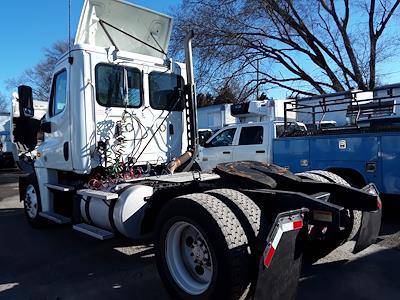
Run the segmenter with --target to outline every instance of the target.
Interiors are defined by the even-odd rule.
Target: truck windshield
[[[142,85],[141,74],[138,69],[106,64],[98,64],[95,69],[96,85],[96,100],[100,105],[108,107],[125,107],[136,108],[141,106],[142,102]],[[128,90],[128,96],[127,103],[125,103],[124,90],[124,68],[127,72]]]
[[[174,74],[155,72],[149,74],[150,101],[150,106],[154,109],[160,110],[179,111],[183,111],[183,103],[179,97],[179,90],[184,88],[184,81],[182,77],[178,75]]]

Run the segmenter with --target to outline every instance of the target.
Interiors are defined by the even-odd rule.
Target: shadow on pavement
[[[400,287],[398,279],[398,271],[400,267],[400,251],[389,249],[384,249],[351,261],[341,260],[333,262],[318,264],[306,267],[303,271],[302,277],[300,281],[298,295],[297,299],[322,299],[326,300],[333,299],[350,299],[355,300],[360,299],[398,299],[400,294]]]
[[[81,234],[73,230],[68,226],[48,228],[40,230],[32,229],[26,221],[22,209],[0,209],[0,299],[156,299],[169,299],[158,275],[153,256],[153,248],[149,246],[141,246],[133,247],[131,242],[120,239],[115,239],[107,241],[99,241]]]
[[[8,184],[13,183],[18,183],[18,177],[24,174],[17,169],[0,169],[0,185]]]

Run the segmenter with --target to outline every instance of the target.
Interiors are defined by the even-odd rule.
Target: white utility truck
[[[269,163],[273,163],[273,140],[283,134],[284,130],[284,122],[278,121],[266,121],[264,122],[258,122],[240,123],[226,126],[217,132],[204,143],[204,145],[199,147],[199,153],[196,162],[202,171],[211,171],[220,163],[227,163],[237,161],[249,160]],[[292,122],[286,129],[286,131],[290,130],[294,132],[303,132],[307,130],[304,124],[297,122]]]
[[[55,66],[47,114],[40,126],[45,136],[34,161],[20,160],[27,175],[20,178],[20,195],[27,219],[33,227],[40,227],[46,221],[61,224],[70,223],[73,229],[100,239],[121,235],[137,241],[154,243],[159,274],[174,299],[238,299],[246,296],[258,299],[295,299],[304,245],[318,251],[329,246],[331,250],[349,238],[354,227],[361,226],[354,251],[359,251],[372,244],[378,235],[381,219],[380,200],[375,186],[369,185],[360,190],[333,183],[304,180],[277,166],[254,162],[243,162],[218,165],[214,173],[191,172],[198,147],[195,92],[191,54],[191,33],[185,40],[186,65],[174,61],[166,56],[172,21],[170,17],[125,2],[114,0],[86,0],[73,46]],[[15,125],[14,140],[35,147],[36,132],[32,132],[35,124],[31,87],[19,86],[20,118]],[[355,222],[354,210],[363,212],[362,224]],[[315,235],[308,235],[309,225],[314,228]]]
[[[285,117],[284,106],[290,104],[289,100],[257,100],[232,105],[231,110],[231,115],[239,119],[240,123],[228,125],[222,128],[199,147],[199,153],[196,161],[201,170],[205,171],[209,171],[215,168],[217,164],[237,161],[250,160],[271,163],[273,162],[273,140],[283,135],[285,123],[284,122]],[[296,121],[296,113],[289,112],[286,119],[288,123],[284,133],[293,132],[303,132],[308,130],[303,123]]]

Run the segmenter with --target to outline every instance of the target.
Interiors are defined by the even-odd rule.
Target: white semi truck
[[[361,190],[330,182],[304,180],[277,166],[254,162],[241,162],[218,165],[214,173],[191,172],[198,147],[195,92],[191,51],[192,33],[185,40],[186,64],[177,63],[166,56],[172,21],[170,17],[124,2],[113,0],[86,0],[73,47],[57,63],[54,72],[47,114],[40,127],[46,133],[33,161],[19,161],[27,175],[20,178],[19,187],[26,217],[32,226],[39,227],[49,221],[59,224],[70,223],[75,230],[100,239],[121,235],[135,240],[154,243],[159,274],[174,299],[238,299],[246,296],[258,299],[291,299],[295,297],[304,246],[321,254],[321,249],[333,248],[347,240],[356,226],[360,227],[354,252],[360,251],[374,242],[378,234],[381,220],[380,200],[376,188],[371,184]],[[19,89],[20,118],[15,125],[14,140],[31,148],[35,146],[36,138],[32,89],[22,85]],[[362,213],[362,222],[356,222],[353,211]],[[314,228],[314,235],[308,235],[309,228]]]

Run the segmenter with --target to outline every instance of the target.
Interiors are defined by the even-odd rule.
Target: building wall
[[[214,105],[203,107],[198,108],[198,115],[197,113],[198,121],[198,129],[208,129],[215,130],[220,128],[228,124],[232,124],[237,122],[235,117],[231,116],[230,109],[231,104],[217,104],[219,105]]]

